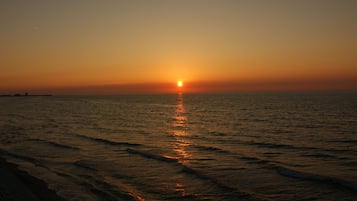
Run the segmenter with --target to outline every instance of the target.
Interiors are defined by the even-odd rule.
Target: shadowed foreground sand
[[[23,171],[18,169],[16,165],[9,163],[0,157],[0,201],[64,201],[66,200],[60,197],[52,190],[48,189],[47,184],[41,180],[31,176],[27,173]]]

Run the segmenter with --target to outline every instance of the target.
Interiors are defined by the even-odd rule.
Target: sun
[[[178,81],[177,84],[178,87],[182,87],[183,86],[183,82],[182,81]]]

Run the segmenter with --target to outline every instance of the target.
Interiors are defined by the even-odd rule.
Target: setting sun
[[[183,82],[182,81],[178,81],[177,84],[178,87],[182,87],[183,86]]]

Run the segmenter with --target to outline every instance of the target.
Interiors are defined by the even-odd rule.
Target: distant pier
[[[18,93],[12,94],[0,94],[0,97],[26,97],[41,96],[54,96],[51,94],[28,94],[27,92],[23,94]]]

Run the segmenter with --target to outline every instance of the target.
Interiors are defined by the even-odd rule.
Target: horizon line
[[[5,95],[22,93],[26,93],[35,95],[40,94],[67,95],[88,95],[121,94],[175,94],[180,92],[183,93],[228,93],[251,92],[283,92],[306,91],[357,91],[357,80],[353,79],[345,79],[343,80],[313,80],[301,82],[296,80],[274,81],[262,81],[258,82],[248,81],[197,81],[191,82],[187,81],[181,89],[177,87],[176,83],[170,82],[165,82],[161,83],[155,82],[119,84],[87,85],[82,86],[32,87],[19,87],[8,89],[0,89],[0,95]]]

